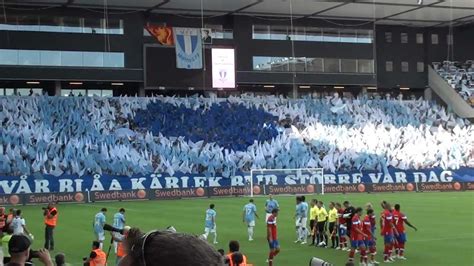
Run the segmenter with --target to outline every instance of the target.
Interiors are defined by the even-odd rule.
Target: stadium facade
[[[357,94],[363,90],[377,88],[390,91],[409,88],[416,96],[421,96],[428,85],[428,67],[433,62],[441,62],[450,56],[454,60],[463,61],[474,58],[472,35],[474,28],[468,24],[451,29],[447,23],[423,22],[430,27],[377,24],[373,27],[373,21],[353,20],[332,20],[324,17],[298,16],[294,19],[268,14],[264,16],[239,14],[245,10],[214,16],[208,13],[203,21],[197,14],[180,15],[174,14],[163,5],[137,11],[129,9],[109,9],[105,20],[102,6],[74,7],[81,1],[71,1],[71,6],[55,4],[51,7],[29,5],[16,5],[7,1],[5,12],[0,21],[0,94],[9,95],[19,91],[24,96],[32,88],[41,88],[50,95],[66,95],[72,88],[76,94],[125,95],[175,94],[211,90],[210,49],[216,47],[231,47],[236,49],[236,80],[238,88],[231,93],[249,91],[262,93],[277,92],[291,96],[315,91],[330,93],[336,89]],[[176,70],[174,49],[157,45],[157,41],[145,30],[146,25],[159,25],[173,27],[202,27],[214,29],[212,44],[205,45],[205,71]],[[454,36],[455,50],[449,51],[450,35]],[[394,18],[392,24],[409,24],[410,21],[397,22]],[[410,10],[417,7],[408,5],[404,10]],[[174,13],[191,13],[184,9]],[[290,22],[295,30],[292,34]]]

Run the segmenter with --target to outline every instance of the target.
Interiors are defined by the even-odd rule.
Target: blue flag
[[[182,69],[203,69],[202,56],[202,45],[201,32],[199,28],[184,28],[174,27],[173,30],[176,50],[177,68]]]

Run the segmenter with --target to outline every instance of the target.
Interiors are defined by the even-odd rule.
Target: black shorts
[[[335,222],[330,222],[329,225],[329,232],[332,234],[334,231],[337,235],[337,231],[335,231]]]
[[[324,233],[325,229],[325,224],[326,222],[324,221],[322,222],[317,222],[317,228],[319,233]]]
[[[315,224],[315,220],[310,220],[310,226],[311,232],[314,228]]]

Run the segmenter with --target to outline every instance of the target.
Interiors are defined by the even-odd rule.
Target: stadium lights
[[[299,88],[304,89],[310,89],[311,87],[312,86],[304,85],[300,85]]]
[[[114,86],[122,86],[125,84],[121,82],[112,82],[111,85]]]
[[[194,87],[188,87],[188,90],[194,90]]]
[[[273,85],[265,85],[262,87],[267,88],[275,88],[275,86]]]
[[[163,86],[159,86],[158,89],[160,90],[164,90],[167,89]]]
[[[25,83],[27,84],[32,85],[36,85],[41,83],[38,81],[29,81],[27,82]]]
[[[400,87],[400,90],[410,90],[410,88],[408,87]]]
[[[343,89],[346,87],[342,86],[334,86],[334,89]]]
[[[367,90],[377,90],[377,87],[367,87]]]
[[[69,82],[70,85],[83,85],[83,82]]]

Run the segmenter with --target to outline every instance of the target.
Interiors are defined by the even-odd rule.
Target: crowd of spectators
[[[464,100],[465,100],[474,108],[474,62],[471,60],[469,60],[464,63],[445,61],[442,63],[433,63],[434,68],[442,78],[446,80],[450,86],[458,92]]]
[[[389,167],[404,169],[419,169],[437,167],[456,169],[463,166],[474,167],[474,127],[469,121],[458,118],[443,107],[424,100],[378,99],[359,98],[347,99],[336,96],[319,99],[300,99],[296,100],[273,96],[242,96],[223,99],[198,97],[183,98],[167,97],[139,98],[57,97],[36,96],[32,97],[0,97],[0,175],[37,175],[48,174],[59,176],[66,174],[84,175],[96,173],[101,174],[126,175],[158,173],[173,175],[177,172],[203,174],[207,176],[220,175],[228,177],[237,172],[248,171],[253,168],[295,168],[322,167],[327,171],[370,170],[385,170]]]

